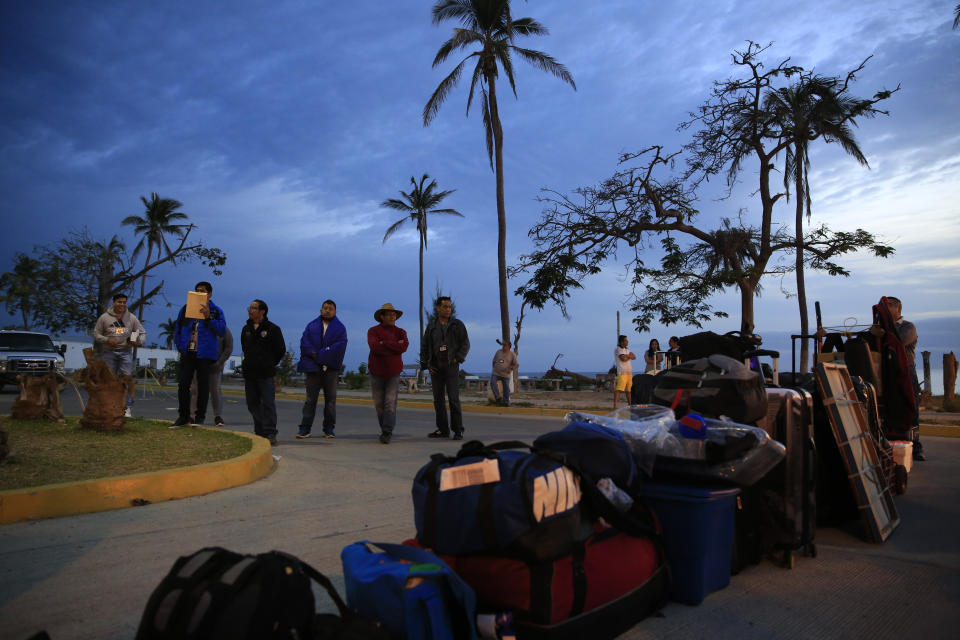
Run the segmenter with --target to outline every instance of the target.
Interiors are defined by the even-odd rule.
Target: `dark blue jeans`
[[[324,372],[308,372],[306,378],[306,399],[302,412],[302,420],[299,426],[300,431],[311,432],[315,417],[320,389],[323,389],[324,399],[323,420],[322,427],[324,433],[333,434],[335,429],[336,419],[336,405],[337,385],[339,370],[328,369]]]
[[[209,393],[209,380],[211,367],[215,361],[211,359],[197,358],[196,352],[186,351],[181,353],[178,387],[178,411],[180,420],[190,420],[191,395],[191,384],[195,374],[197,378],[197,398],[195,419],[196,423],[202,423],[205,417]]]
[[[277,431],[277,418],[275,398],[275,378],[269,377],[245,378],[245,392],[247,407],[253,419],[255,434],[268,438],[276,437]],[[198,394],[198,403],[204,396]]]
[[[399,381],[399,375],[390,377],[371,376],[371,387],[373,403],[377,414],[379,426],[383,434],[389,435],[393,433],[396,423],[397,404]]]
[[[454,364],[438,370],[431,374],[431,378],[437,429],[444,434],[449,434],[451,429],[456,433],[463,433],[462,411],[459,396],[459,365]],[[449,400],[450,422],[448,418],[445,397]]]
[[[495,400],[498,404],[501,400],[501,395],[498,391],[497,381],[501,381],[503,390],[502,399],[505,405],[509,406],[510,392],[510,378],[506,377],[502,377],[492,373],[490,380],[490,387]]]

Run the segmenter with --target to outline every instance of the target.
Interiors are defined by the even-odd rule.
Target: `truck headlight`
[[[65,370],[65,362],[63,361],[55,361],[55,368],[58,373],[63,373]]]
[[[0,360],[0,373],[5,373],[7,370],[7,361],[5,358],[4,360]]]

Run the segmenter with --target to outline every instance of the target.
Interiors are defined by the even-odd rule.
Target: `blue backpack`
[[[341,553],[348,605],[362,617],[378,621],[391,634],[409,640],[476,640],[476,598],[472,589],[467,585],[438,557],[429,551],[410,546],[362,541],[346,546]]]
[[[517,441],[502,442],[486,446],[478,441],[469,441],[452,457],[437,453],[416,475],[412,489],[417,540],[420,544],[441,554],[453,555],[492,552],[505,553],[529,558],[537,561],[554,558],[569,552],[575,544],[589,535],[589,528],[580,517],[580,477],[554,456],[531,452],[528,445]]]

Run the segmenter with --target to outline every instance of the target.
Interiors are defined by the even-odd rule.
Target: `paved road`
[[[454,451],[457,443],[429,440],[423,436],[433,428],[431,410],[400,408],[398,436],[388,447],[378,443],[372,407],[341,404],[337,439],[294,440],[300,402],[280,401],[281,429],[277,469],[254,484],[202,496],[121,510],[0,526],[0,637],[20,640],[43,628],[56,640],[133,638],[144,602],[177,557],[208,545],[222,545],[245,553],[279,549],[294,553],[331,577],[343,592],[339,550],[357,540],[401,541],[415,534],[410,494],[411,479],[434,451]],[[818,557],[798,559],[792,572],[767,563],[749,569],[695,608],[673,603],[623,636],[636,639],[755,638],[953,638],[960,621],[960,543],[960,438],[927,438],[929,461],[914,468],[908,495],[897,499],[903,522],[883,546],[862,541],[858,522],[843,529],[818,529]],[[466,422],[467,435],[486,441],[513,439],[530,440],[561,425],[561,419],[468,412]],[[138,401],[136,414],[172,419],[174,401],[164,398]],[[236,429],[253,430],[239,397],[229,398],[224,416]],[[12,394],[0,393],[0,412],[7,412]]]

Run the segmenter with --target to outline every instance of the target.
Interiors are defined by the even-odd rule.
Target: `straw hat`
[[[388,302],[383,304],[381,308],[374,312],[374,318],[376,322],[381,322],[381,316],[383,312],[387,311],[391,311],[395,312],[398,320],[403,314],[403,311],[394,308],[392,304]]]

